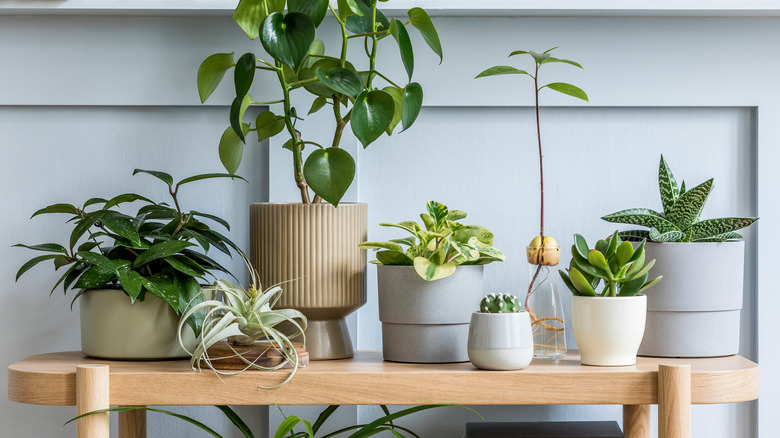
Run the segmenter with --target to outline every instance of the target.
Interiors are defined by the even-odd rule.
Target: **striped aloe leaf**
[[[744,237],[740,234],[735,232],[729,232],[725,233],[706,238],[695,240],[695,242],[722,242],[731,239],[741,239]]]
[[[622,231],[618,234],[623,240],[627,241],[636,242],[640,242],[643,240],[650,240],[649,231],[645,230],[629,230],[627,231]]]
[[[731,217],[727,218],[709,219],[694,224],[691,228],[691,241],[701,241],[705,239],[716,238],[716,236],[731,232],[748,226],[754,223],[759,218],[748,218]]]
[[[650,209],[640,208],[631,208],[614,213],[602,217],[603,220],[615,223],[623,223],[644,226],[650,228],[656,228],[662,233],[675,230],[679,231],[679,228],[672,222],[668,220],[661,214]]]
[[[673,242],[682,240],[685,236],[685,232],[674,230],[663,233],[661,233],[655,228],[651,228],[649,232],[649,236],[652,241],[657,242]]]
[[[658,174],[660,196],[662,201],[664,213],[668,216],[679,196],[680,192],[676,181],[671,171],[667,165],[662,154],[659,169],[659,176]]]
[[[713,185],[713,179],[710,179],[686,192],[678,198],[671,210],[667,213],[666,217],[676,225],[679,229],[684,230],[696,223],[699,217]]]

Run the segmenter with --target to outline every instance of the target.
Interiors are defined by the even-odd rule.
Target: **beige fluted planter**
[[[367,238],[367,204],[342,203],[336,208],[328,204],[270,203],[257,203],[250,206],[250,257],[264,287],[284,282],[284,291],[276,307],[297,309],[307,317],[306,346],[311,360],[347,358],[353,356],[353,348],[344,318],[366,303],[366,251],[358,248],[358,244]]]

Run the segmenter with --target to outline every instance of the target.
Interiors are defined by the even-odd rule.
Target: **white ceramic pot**
[[[647,310],[647,298],[644,294],[631,297],[595,297],[571,296],[571,315],[573,334],[581,355],[582,365],[613,366],[627,366],[636,364],[636,356],[644,334]]]
[[[516,370],[524,368],[530,364],[534,353],[533,336],[530,318],[527,312],[509,313],[491,313],[473,312],[470,320],[468,339],[468,356],[473,365],[480,369],[491,370]]]

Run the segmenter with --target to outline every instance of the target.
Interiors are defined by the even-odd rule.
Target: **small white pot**
[[[524,368],[529,365],[533,357],[533,339],[531,323],[527,312],[511,313],[491,313],[473,312],[470,320],[468,339],[468,356],[473,365],[480,369],[491,370],[515,370]]]
[[[573,333],[581,355],[582,365],[613,366],[626,366],[636,364],[636,356],[644,334],[647,310],[647,298],[644,294],[631,297],[597,297],[571,296],[571,314]]]

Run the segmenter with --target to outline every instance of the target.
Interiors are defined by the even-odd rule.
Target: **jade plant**
[[[144,300],[147,292],[167,302],[177,315],[186,311],[188,304],[196,304],[202,300],[201,285],[213,271],[230,274],[227,269],[206,254],[211,247],[230,256],[231,249],[239,253],[239,248],[224,235],[210,227],[203,219],[215,222],[229,231],[229,224],[217,216],[197,211],[182,211],[179,200],[179,191],[184,185],[210,178],[241,178],[233,175],[217,173],[194,175],[175,183],[173,177],[165,172],[136,169],[133,174],[146,174],[154,176],[166,184],[173,204],[157,203],[136,193],[125,193],[109,199],[91,198],[80,206],[64,203],[51,205],[35,212],[31,218],[45,214],[65,214],[72,229],[66,244],[48,243],[33,245],[19,244],[15,245],[48,254],[32,258],[19,269],[16,280],[39,263],[52,260],[55,270],[65,269],[49,294],[61,285],[66,293],[71,288],[81,290],[73,297],[73,303],[85,290],[100,288],[121,288],[131,302]],[[134,216],[121,213],[119,206],[136,201],[143,203]],[[186,321],[198,335],[201,328],[201,318],[190,318]]]
[[[645,263],[644,239],[635,249],[629,241],[623,241],[616,230],[611,237],[597,241],[594,249],[590,249],[585,239],[580,234],[575,234],[572,249],[572,259],[568,270],[559,270],[560,275],[566,285],[574,295],[598,297],[621,297],[634,296],[649,288],[661,280],[662,276],[649,280],[649,272],[656,260]],[[601,281],[604,289],[597,293]]]
[[[283,291],[280,285],[276,285],[264,290],[258,280],[256,271],[244,256],[251,279],[249,288],[243,288],[232,284],[225,280],[216,281],[212,286],[204,287],[195,298],[200,302],[194,305],[181,317],[177,334],[180,345],[191,357],[191,367],[200,371],[202,361],[216,373],[226,375],[235,374],[248,369],[271,371],[280,369],[287,365],[292,366],[292,371],[286,379],[274,388],[285,384],[295,375],[300,363],[298,355],[292,339],[299,337],[305,342],[306,317],[299,311],[291,309],[273,309]],[[271,367],[261,366],[247,358],[235,348],[253,346],[259,340],[267,344],[267,348],[276,350],[284,360],[278,365]],[[213,362],[223,358],[217,357],[210,357],[208,349],[225,338],[233,354],[230,358],[239,357],[245,364],[244,369],[233,372],[225,372],[214,366]],[[202,329],[197,339],[197,345],[193,351],[189,351],[184,341],[182,327],[191,317],[200,315],[203,321]],[[282,332],[277,326],[284,322],[289,323],[291,333]]]
[[[516,296],[509,294],[501,294],[503,293],[496,294],[492,293],[487,295],[480,301],[479,308],[482,313],[516,313],[520,312],[520,303]]]
[[[659,188],[663,211],[662,213],[646,208],[633,208],[620,211],[601,217],[608,222],[631,224],[649,228],[649,230],[634,230],[620,232],[622,238],[635,241],[649,239],[655,242],[720,242],[730,239],[738,239],[743,237],[735,231],[753,224],[759,218],[745,217],[732,217],[700,220],[701,213],[713,186],[714,179],[710,179],[687,191],[683,180],[679,187],[670,169],[662,155],[659,167],[658,178]]]
[[[444,205],[435,201],[428,201],[427,212],[420,215],[425,228],[423,229],[416,221],[406,221],[398,224],[380,223],[380,226],[401,228],[413,235],[408,237],[384,242],[365,241],[358,246],[363,249],[373,249],[377,251],[375,260],[370,263],[381,265],[392,265],[413,266],[418,275],[425,280],[432,281],[447,277],[455,272],[457,266],[486,264],[496,261],[502,261],[506,258],[501,251],[493,247],[494,234],[480,225],[464,225],[457,222],[468,215],[462,210],[450,210]]]
[[[255,132],[259,141],[281,134],[287,138],[283,147],[291,151],[293,176],[303,203],[326,201],[336,206],[354,179],[355,163],[353,157],[339,145],[347,124],[364,148],[385,134],[391,135],[400,123],[404,131],[414,124],[422,106],[423,87],[412,81],[415,57],[407,25],[416,28],[441,62],[443,53],[438,34],[427,12],[419,7],[410,8],[406,21],[386,17],[378,7],[377,0],[339,0],[332,5],[326,0],[241,0],[232,17],[252,41],[258,38],[268,57],[262,59],[249,51],[235,60],[234,53],[218,53],[205,58],[198,71],[197,85],[201,101],[205,102],[217,87],[228,70],[234,69],[235,96],[229,114],[230,126],[224,131],[219,144],[219,155],[224,166],[232,175],[240,164],[246,139],[250,132]],[[304,113],[300,106],[310,101],[297,95],[304,90],[314,97],[308,116],[330,105],[335,126],[331,145],[324,146],[307,139],[297,127]],[[396,43],[406,75],[402,80],[394,80],[377,70],[378,48],[391,38]],[[262,90],[271,98],[256,100],[248,94],[257,72],[266,72],[275,77],[279,87],[278,91]],[[327,54],[320,34],[329,11],[335,22],[340,44],[336,54]],[[249,106],[281,104],[281,112],[262,111],[252,123],[243,120]],[[364,49],[367,68],[358,69],[353,64],[364,59],[348,59],[348,46],[351,41]],[[304,147],[316,147],[304,161]],[[315,192],[313,200],[308,190]]]

